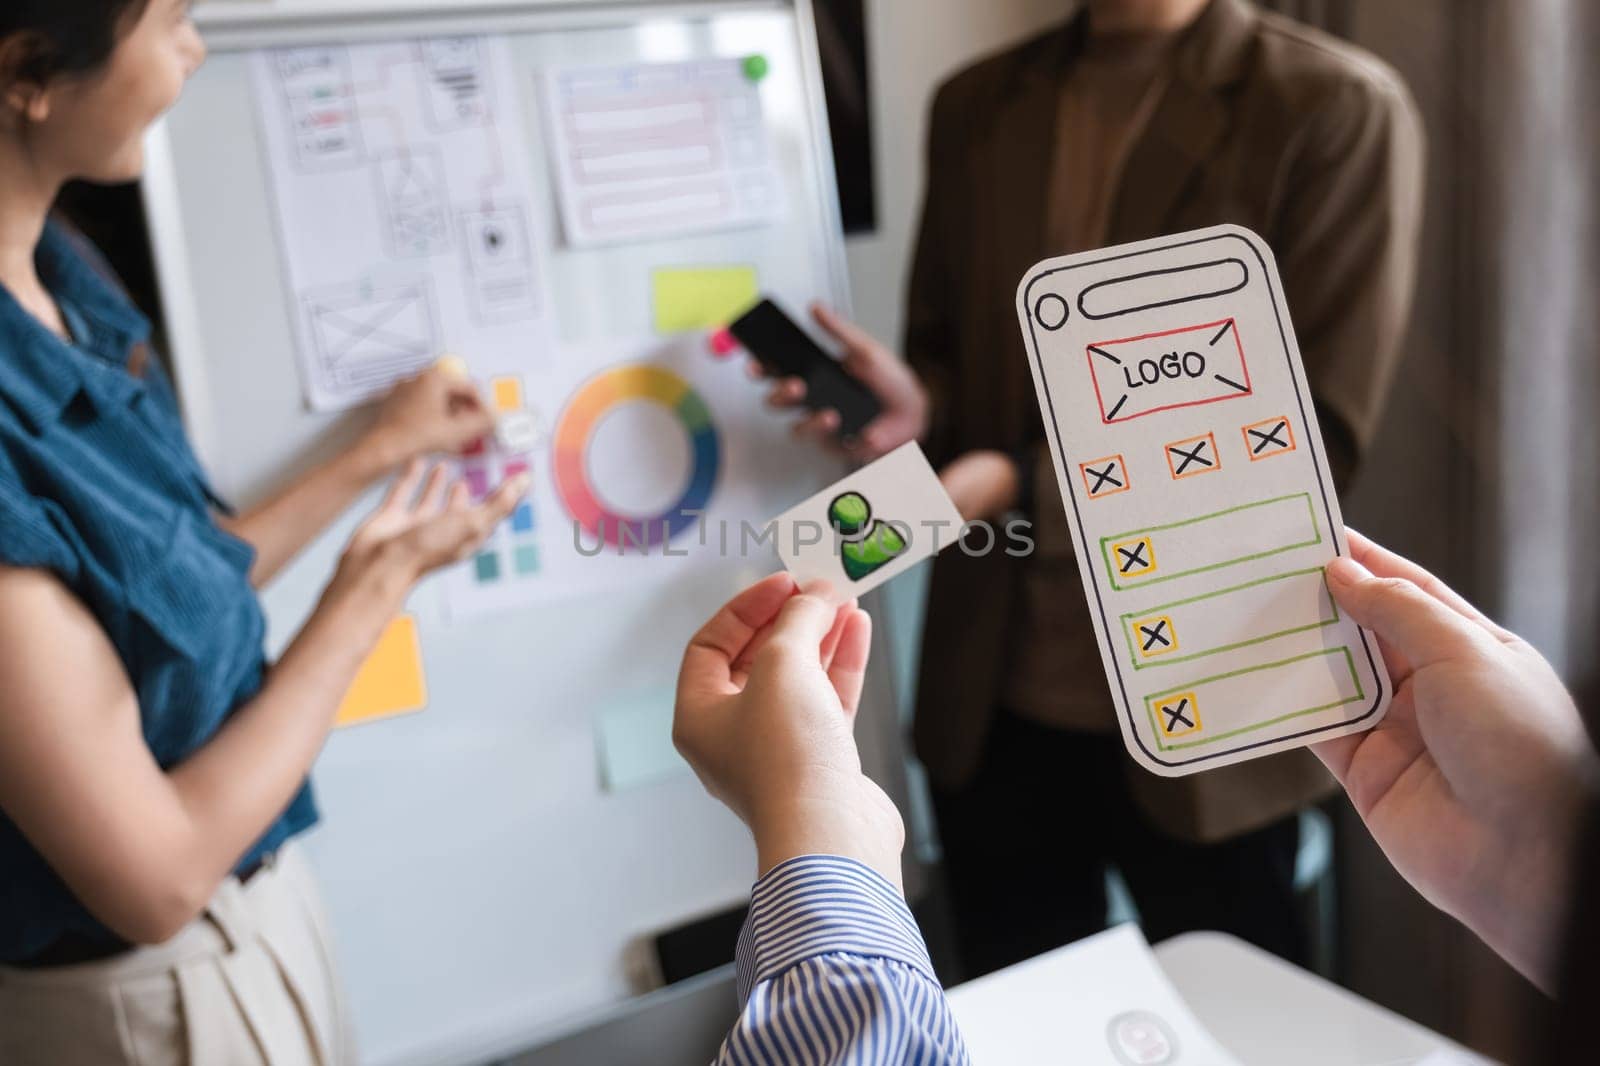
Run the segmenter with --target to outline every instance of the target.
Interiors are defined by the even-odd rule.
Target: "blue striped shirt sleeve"
[[[970,1061],[914,919],[897,889],[865,865],[843,857],[812,855],[788,860],[767,873],[753,888],[750,913],[738,942],[737,964],[741,1018],[724,1043],[715,1066],[787,1066],[791,1064],[966,1064]]]

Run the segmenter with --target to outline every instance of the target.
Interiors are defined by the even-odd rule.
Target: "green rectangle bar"
[[[1274,726],[1293,719],[1365,700],[1366,696],[1349,647],[1340,646],[1195,680],[1147,695],[1144,701],[1158,750],[1173,751],[1199,747]],[[1162,742],[1163,731],[1156,718],[1156,703],[1163,697],[1196,690],[1205,685],[1253,673],[1276,669],[1299,662],[1330,656],[1341,656],[1356,690],[1355,695],[1344,699],[1278,713],[1271,718],[1212,736],[1169,744]]]
[[[1263,643],[1271,640],[1336,624],[1342,619],[1337,605],[1329,592],[1327,600],[1332,615],[1316,622],[1278,629],[1249,639],[1237,641],[1202,651],[1140,661],[1132,629],[1133,621],[1159,615],[1177,608],[1222,597],[1242,591],[1305,575],[1324,573],[1321,567],[1311,567],[1278,574],[1211,592],[1153,606],[1144,610],[1124,613],[1120,618],[1124,637],[1128,645],[1129,661],[1134,670],[1139,670],[1177,664]],[[1323,587],[1326,592],[1326,581],[1324,576]]]
[[[1199,573],[1209,572],[1322,543],[1323,536],[1309,493],[1295,493],[1241,505],[1175,522],[1141,528],[1099,538],[1103,561],[1112,588],[1118,590],[1152,585]],[[1312,538],[1173,572],[1144,571],[1160,575],[1142,579],[1136,574],[1130,583],[1120,583],[1111,555],[1112,545],[1173,530],[1187,528],[1292,500],[1300,500],[1305,503],[1312,530]],[[1151,544],[1158,565],[1162,554]]]

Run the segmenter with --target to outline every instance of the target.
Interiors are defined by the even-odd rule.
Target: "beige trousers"
[[[38,970],[0,969],[0,1063],[10,1066],[352,1066],[356,1062],[343,993],[335,967],[327,920],[312,871],[298,848],[291,844],[243,886],[232,876],[222,884],[204,914],[163,945],[139,948],[105,961]]]

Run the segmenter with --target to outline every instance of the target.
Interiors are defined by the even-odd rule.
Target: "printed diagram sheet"
[[[338,410],[358,404],[429,364],[450,348],[500,362],[536,359],[548,338],[548,309],[529,193],[534,188],[511,63],[503,40],[466,37],[364,45],[296,48],[258,52],[252,59],[289,290],[293,296],[299,360],[308,404],[315,410]]]
[[[545,71],[545,91],[551,147],[567,242],[577,246],[644,240],[763,224],[782,211],[781,188],[759,91],[760,57],[601,67],[557,67]]]
[[[1266,244],[1246,229],[1216,228],[1042,262],[1019,287],[1019,314],[1088,602],[1127,748],[1144,767],[1168,777],[1191,773],[1370,728],[1381,719],[1391,694],[1373,636],[1342,615],[1327,589],[1322,567],[1345,549],[1343,522],[1276,268]]]
[[[527,452],[512,454],[491,440],[462,459],[460,473],[474,499],[481,499],[508,477],[527,472],[534,483],[527,499],[473,558],[441,575],[451,620],[463,620],[542,602],[602,595],[608,590],[670,580],[695,566],[759,567],[753,577],[768,571],[776,540],[761,519],[792,499],[797,476],[788,427],[759,404],[760,390],[733,361],[710,359],[698,334],[663,341],[648,338],[565,349],[549,365],[523,375],[501,369],[485,371],[475,359],[468,366],[500,414],[526,417],[539,427]]]

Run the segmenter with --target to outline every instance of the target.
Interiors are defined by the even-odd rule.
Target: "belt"
[[[134,949],[135,945],[115,939],[102,939],[82,932],[68,932],[40,952],[26,959],[4,964],[16,969],[38,970],[103,961],[122,955]],[[272,855],[266,855],[255,860],[236,874],[241,884],[247,883],[272,861]]]

